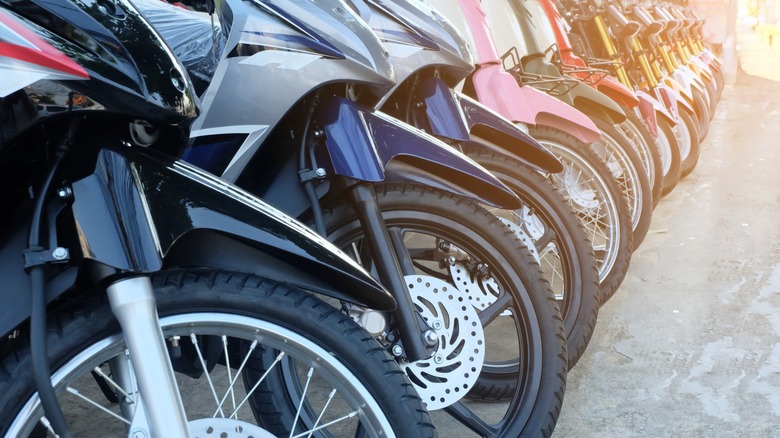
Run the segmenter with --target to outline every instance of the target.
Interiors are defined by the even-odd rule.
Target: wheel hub
[[[187,422],[191,438],[247,438],[251,437],[258,438],[274,438],[275,436],[266,430],[258,426],[235,419],[225,418],[203,418]]]
[[[485,348],[484,333],[475,309],[458,289],[451,284],[431,276],[407,275],[405,279],[411,296],[419,314],[436,333],[438,340],[438,345],[432,356],[426,359],[401,365],[415,386],[417,391],[429,410],[436,410],[444,408],[460,400],[472,388],[478,377],[484,362]]]
[[[568,199],[584,210],[594,210],[598,208],[599,204],[595,191],[583,181],[581,181],[582,176],[580,172],[575,169],[573,165],[569,164],[564,164],[564,169],[560,177],[562,186]]]

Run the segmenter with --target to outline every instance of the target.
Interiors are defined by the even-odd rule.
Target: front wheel
[[[679,107],[679,122],[676,127],[677,129],[677,138],[680,149],[681,164],[680,166],[681,178],[683,178],[691,173],[697,165],[700,154],[700,146],[698,133],[694,114],[684,107]]]
[[[278,356],[310,373],[311,388],[306,397],[308,405],[320,407],[322,431],[341,436],[366,432],[371,436],[430,436],[434,434],[427,412],[395,363],[380,346],[348,317],[315,297],[270,280],[244,274],[203,270],[174,270],[155,275],[153,279],[162,332],[168,343],[192,436],[274,436],[274,426],[261,417],[259,422],[245,400],[257,394],[259,386],[238,385],[248,362],[266,349],[277,351]],[[106,300],[97,293],[70,302],[50,315],[48,345],[54,371],[53,382],[74,436],[127,436],[129,423],[138,419],[142,398],[155,395],[138,393],[122,335]],[[5,436],[24,437],[45,435],[40,404],[32,382],[29,351],[25,336],[19,336],[6,345],[0,368],[0,432]]]
[[[399,357],[403,367],[432,414],[437,430],[446,429],[447,436],[468,436],[471,432],[483,436],[549,436],[559,416],[565,384],[567,362],[562,320],[553,295],[528,250],[499,219],[474,202],[432,188],[409,184],[376,184],[375,190],[384,221],[398,252],[409,293],[419,315],[435,335],[430,358],[410,363]],[[363,229],[351,208],[341,203],[324,212],[328,238],[369,269],[373,264]],[[488,410],[475,405],[467,398],[497,402]],[[389,347],[398,337],[390,323],[390,331],[382,336]]]

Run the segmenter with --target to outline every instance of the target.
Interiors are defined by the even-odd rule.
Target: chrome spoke
[[[75,396],[97,408],[104,412],[121,421],[129,425],[132,423],[130,421],[120,416],[80,393],[75,389],[70,386],[66,388],[67,392]]]
[[[233,411],[235,411],[236,405],[235,395],[233,387],[233,383],[234,381],[231,373],[231,369],[229,356],[228,351],[228,343],[227,336],[222,335],[222,339],[225,358],[226,364],[226,369],[228,376],[228,380],[230,384],[227,391],[230,394],[232,402]],[[220,404],[222,403],[220,400]]]
[[[100,367],[94,367],[93,371],[104,379],[116,390],[125,397],[127,403],[131,404],[135,402],[131,396],[119,385],[111,378],[103,372]]]
[[[307,438],[311,437],[318,426],[329,405],[337,392],[335,388],[329,393],[328,398],[319,415],[313,426],[313,429],[309,431]]]
[[[340,418],[327,423],[320,426],[309,431],[307,431],[290,438],[297,438],[305,436],[314,432],[326,428],[343,421],[353,418],[358,415],[359,411],[354,411]]]
[[[239,368],[236,373],[236,376],[231,380],[230,385],[229,391],[233,391],[233,387],[241,374],[249,358],[257,346],[258,342],[257,340],[253,340],[246,355],[243,360]],[[221,408],[227,398],[229,392],[226,392],[217,407],[217,409],[213,415],[215,417]],[[234,403],[234,413],[238,410],[235,407],[235,401]]]
[[[242,401],[241,401],[236,409],[229,418],[237,418],[237,414],[241,407],[246,403],[266,377],[281,360],[285,356],[285,352],[280,352],[274,361],[252,388],[246,395]]]
[[[290,437],[293,435],[297,422],[300,417],[300,413],[302,409],[307,393],[314,371],[314,370],[311,366],[307,374],[307,379],[302,392],[300,401],[297,408],[293,423],[291,428]]]
[[[190,339],[196,350],[199,360],[208,383],[216,404],[219,406],[220,402],[212,381],[204,359],[201,352],[197,338],[195,334],[190,334]],[[224,418],[224,413],[220,407],[218,407],[218,411],[220,415]]]

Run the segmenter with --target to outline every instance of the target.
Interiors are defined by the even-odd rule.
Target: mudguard
[[[540,91],[528,86],[519,86],[515,78],[498,64],[481,66],[470,78],[477,96],[480,102],[514,123],[549,126],[565,132],[586,143],[592,143],[600,138],[600,132],[593,122],[586,116],[574,108]]]
[[[431,133],[436,136],[458,141],[468,141],[471,126],[466,126],[460,105],[456,100],[450,87],[442,79],[435,77],[427,77],[420,85],[416,91],[425,103],[425,111],[430,125]]]
[[[489,148],[504,153],[541,171],[556,173],[562,171],[562,166],[555,156],[550,153],[534,139],[511,122],[478,102],[450,88],[441,78],[429,77],[421,83],[416,93],[425,103],[426,114],[428,119],[430,132],[440,138],[442,137],[459,142],[462,146],[471,145]]]
[[[692,69],[690,65],[686,64],[677,69],[673,74],[674,78],[680,82],[690,94],[695,87],[698,91],[703,92],[704,88],[704,84],[698,74]]]
[[[712,72],[708,64],[707,64],[697,57],[693,57],[688,64],[688,67],[697,75],[701,82],[708,82],[713,79]]]
[[[477,138],[487,140],[488,144],[479,142],[480,145],[495,149],[544,172],[557,173],[563,171],[563,166],[557,158],[532,137],[520,129],[510,121],[473,99],[461,93],[453,91],[453,95],[458,103],[470,132]]]
[[[641,90],[637,90],[636,94],[640,102],[639,109],[643,119],[647,122],[647,125],[654,137],[657,136],[657,123],[658,117],[665,119],[671,126],[675,126],[677,122],[665,105],[653,96]]]
[[[590,116],[599,118],[613,124],[619,124],[626,120],[626,116],[624,112],[616,102],[596,89],[581,85],[573,87],[568,93],[572,98],[575,108],[584,113]]]
[[[677,81],[673,78],[667,76],[663,78],[663,84],[659,84],[659,86],[664,86],[668,90],[673,90],[675,93],[675,97],[677,104],[684,107],[693,113],[695,112],[693,108],[693,103],[692,95]],[[671,109],[667,104],[667,108]]]
[[[679,121],[679,114],[678,105],[685,101],[675,90],[660,83],[656,88],[659,99],[668,110],[675,122]]]
[[[634,91],[630,89],[620,82],[612,77],[606,76],[597,82],[595,86],[599,91],[607,96],[614,101],[628,108],[633,108],[639,105],[640,101]]]
[[[119,275],[151,273],[167,267],[196,266],[253,273],[314,292],[377,309],[391,310],[396,307],[393,297],[364,270],[334,246],[298,222],[244,191],[182,162],[135,148],[106,147],[98,153],[94,173],[71,184],[73,202],[69,210],[64,209],[59,217],[71,213],[76,235],[70,248],[72,260],[88,260],[113,270]],[[0,276],[4,282],[3,298],[6,304],[0,307],[0,333],[7,333],[30,316],[30,279],[24,271],[24,259],[20,256],[26,246],[27,214],[0,235]],[[74,285],[79,267],[75,265],[48,277],[46,298],[51,301]]]
[[[334,174],[365,181],[377,182],[386,180],[385,168],[395,158],[417,168],[420,172],[439,179],[441,189],[471,198],[479,202],[502,208],[513,209],[519,208],[521,202],[512,191],[484,168],[451,147],[424,132],[381,113],[343,98],[333,98],[319,108],[317,120],[321,122],[326,135],[325,143]]]

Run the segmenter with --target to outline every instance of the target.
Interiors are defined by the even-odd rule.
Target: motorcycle
[[[108,434],[171,437],[241,432],[268,437],[269,431],[257,424],[242,395],[268,398],[267,381],[248,375],[246,365],[271,352],[278,363],[295,364],[319,390],[303,394],[308,398],[328,399],[317,420],[306,432],[355,433],[410,436],[434,434],[427,412],[396,364],[357,324],[309,292],[340,301],[387,311],[396,307],[391,295],[351,259],[304,226],[242,190],[170,156],[183,145],[199,106],[186,72],[148,22],[128,0],[101,4],[12,2],[0,1],[0,37],[5,41],[0,61],[0,167],[3,180],[2,203],[15,206],[0,216],[0,268],[5,304],[0,312],[0,433],[4,436],[77,435]],[[140,134],[155,129],[154,141]],[[240,376],[249,386],[236,385]]]
[[[543,174],[560,172],[562,167],[556,158],[523,131],[504,118],[453,88],[474,71],[472,55],[463,38],[439,12],[421,3],[395,0],[391,2],[353,1],[358,11],[386,47],[397,76],[397,84],[377,106],[386,113],[426,131],[459,149],[493,173],[516,193],[523,203],[522,208],[512,211],[492,209],[499,219],[510,227],[521,241],[530,243],[529,249],[551,287],[562,311],[566,333],[569,368],[573,367],[586,347],[597,319],[598,297],[596,260],[579,220],[558,191],[544,179]],[[482,309],[490,303],[480,303]]]
[[[548,40],[549,49],[553,63],[566,74],[577,78],[606,95],[619,104],[626,114],[627,120],[619,126],[625,136],[630,140],[640,157],[651,186],[652,194],[652,205],[654,209],[660,200],[663,181],[662,167],[660,153],[655,143],[658,129],[655,108],[663,105],[646,93],[628,88],[611,74],[615,67],[613,62],[604,60],[584,59],[574,53],[574,49],[568,35],[568,27],[553,0],[539,0],[548,19],[555,41]]]
[[[224,31],[224,49],[216,52],[217,66],[203,94],[204,111],[195,122],[190,143],[181,154],[184,159],[246,189],[289,214],[301,218],[375,274],[394,296],[399,307],[389,314],[369,307],[345,305],[344,310],[366,327],[401,364],[429,410],[441,409],[468,429],[487,435],[513,435],[538,428],[560,404],[566,367],[561,319],[547,286],[528,250],[500,221],[481,206],[517,209],[520,204],[514,193],[483,168],[434,137],[374,109],[395,83],[394,73],[379,39],[350,6],[338,1],[260,0],[252,2],[219,1],[216,11]],[[316,424],[315,410],[294,416],[303,387],[294,369],[271,380],[278,395],[274,413],[265,420],[279,422],[278,434],[286,431],[297,419],[304,424]],[[500,399],[508,402],[500,422],[491,422],[463,402],[465,396],[482,399]],[[266,362],[257,364],[256,373],[263,374]],[[250,401],[259,413],[259,399]]]
[[[644,75],[644,82],[647,94],[656,98],[652,102],[657,115],[657,143],[661,157],[663,177],[662,196],[670,193],[679,181],[681,172],[681,150],[688,141],[689,136],[682,135],[685,127],[678,129],[678,102],[680,98],[675,91],[658,82],[650,71],[650,64],[643,52],[639,50],[633,58],[636,72],[636,63]],[[605,8],[597,2],[572,1],[564,3],[565,13],[574,30],[582,56],[603,59],[614,62],[613,67],[617,77],[626,86],[633,89],[639,88],[629,76],[626,65],[629,58],[619,51],[617,43],[610,32],[606,16],[607,11],[612,14],[619,12],[615,7]],[[623,26],[616,29],[617,34],[622,36],[626,47],[630,45],[633,49],[635,39],[630,37],[638,31],[638,25],[620,17],[617,22],[623,22]],[[662,102],[664,106],[655,105],[655,101]],[[684,141],[682,147],[679,141]]]
[[[599,302],[603,303],[618,287],[627,270],[632,250],[632,234],[627,203],[613,178],[610,170],[589,145],[599,138],[599,130],[589,118],[569,105],[527,85],[520,86],[515,78],[503,69],[501,60],[496,49],[483,5],[479,0],[463,0],[456,4],[439,0],[432,3],[469,39],[477,54],[477,69],[464,83],[463,90],[519,125],[526,127],[531,135],[557,156],[565,166],[562,175],[548,175],[549,180],[564,196],[583,223],[598,261],[599,277]]]

